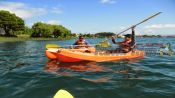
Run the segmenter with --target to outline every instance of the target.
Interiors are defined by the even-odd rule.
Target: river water
[[[0,98],[52,98],[56,92],[60,89],[64,89],[68,91],[76,98],[175,98],[175,56],[146,56],[142,59],[133,60],[129,60],[114,62],[106,62],[100,63],[92,62],[70,63],[59,63],[55,61],[50,61],[46,58],[45,53],[45,45],[50,43],[55,44],[64,45],[71,44],[76,40],[67,40],[65,41],[35,41],[13,42],[0,42]],[[155,38],[145,38],[143,39],[138,39],[137,42],[142,43],[164,43],[169,42],[174,46],[175,39]],[[88,39],[88,42],[93,44],[98,43],[101,39]]]

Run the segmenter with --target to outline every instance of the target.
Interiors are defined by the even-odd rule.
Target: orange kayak
[[[115,61],[127,59],[142,58],[144,57],[144,51],[139,50],[135,50],[131,52],[127,53],[107,53],[103,51],[104,52],[89,52],[91,53],[82,52],[82,49],[73,49],[57,48],[50,48],[46,49],[46,56],[50,59],[56,59],[61,62],[74,62],[87,61],[102,62],[111,61]]]

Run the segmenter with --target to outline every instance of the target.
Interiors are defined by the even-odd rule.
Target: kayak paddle
[[[97,46],[105,48],[110,47],[112,45],[106,40],[103,41],[96,45]]]
[[[60,48],[62,46],[55,44],[47,44],[46,46],[46,50],[48,48]]]
[[[124,30],[121,32],[117,34],[117,37],[121,34],[133,28],[134,27],[135,27],[153,18],[157,16],[163,12],[159,12],[147,18],[140,22],[136,24],[131,26],[125,30]],[[101,42],[98,44],[102,43],[104,42]],[[106,39],[106,41],[107,41],[107,40]]]
[[[162,13],[163,12],[159,12],[147,18],[140,22],[136,24],[131,26],[125,30],[117,34],[117,36],[127,31],[133,27],[135,27],[149,20]]]

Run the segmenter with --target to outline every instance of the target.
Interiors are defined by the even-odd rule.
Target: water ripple
[[[19,98],[52,98],[55,93],[60,89],[65,89],[72,93],[76,98],[175,98],[175,60],[175,56],[166,56],[160,57],[161,56],[156,56],[145,57],[144,59],[130,60],[126,60],[118,62],[107,62],[99,63],[93,62],[67,63],[59,63],[56,61],[49,61],[45,56],[45,45],[49,43],[59,44],[61,45],[72,44],[73,40],[69,40],[65,41],[37,41],[15,42],[6,42],[0,43],[0,96],[3,98],[12,98],[10,97]],[[162,41],[159,39],[150,39],[153,40],[149,42]],[[140,42],[144,42],[149,39],[139,39]],[[88,39],[89,42],[96,42],[92,39]],[[172,43],[174,42],[172,39],[167,40]],[[103,39],[99,39],[95,41],[100,41]]]

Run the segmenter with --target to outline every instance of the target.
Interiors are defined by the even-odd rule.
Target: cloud
[[[142,34],[140,32],[141,35],[145,34],[150,35],[156,35],[157,33],[152,29],[147,29],[143,31]]]
[[[50,20],[46,23],[56,25],[60,24],[60,21],[56,20]]]
[[[58,7],[52,7],[51,12],[56,14],[60,14],[64,11]]]
[[[14,13],[18,16],[25,19],[30,18],[36,16],[42,15],[47,13],[47,10],[44,8],[33,8],[29,7],[29,5],[19,2],[0,2],[0,10],[6,10],[12,12],[10,13]]]
[[[120,28],[119,26],[120,30],[123,30],[127,28],[124,26],[120,26]]]
[[[151,25],[145,26],[146,29],[175,29],[175,24],[155,24]]]
[[[112,4],[116,3],[116,0],[101,0],[100,2],[103,4]]]

